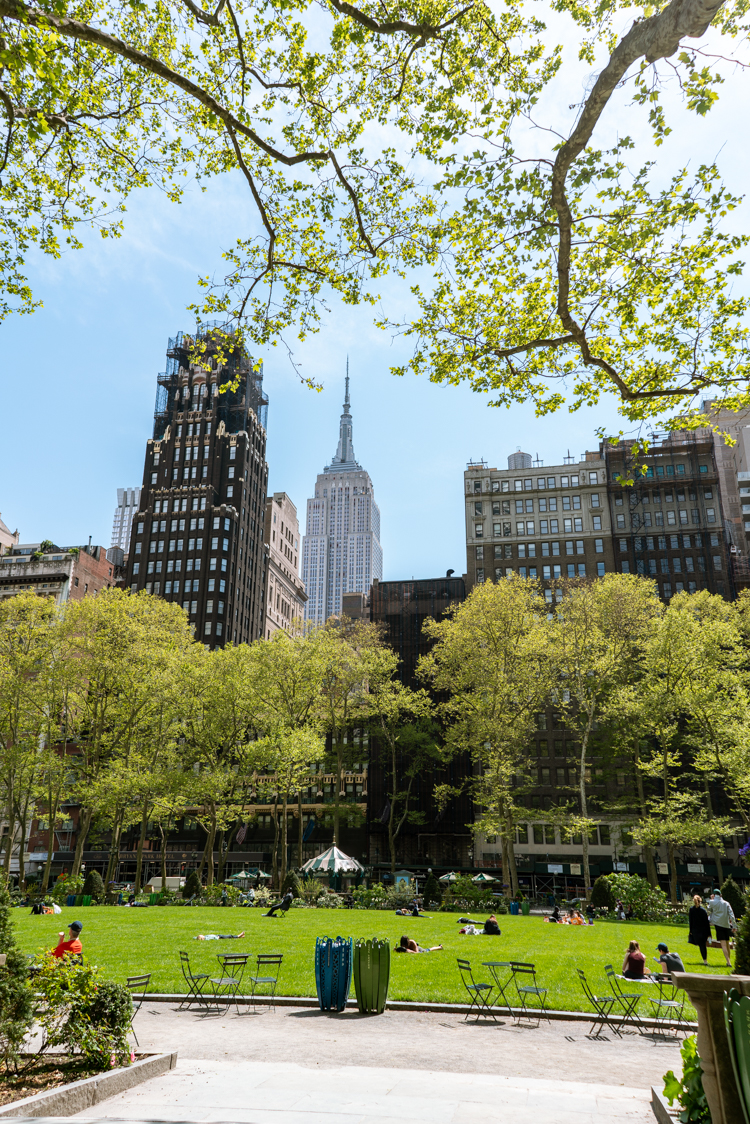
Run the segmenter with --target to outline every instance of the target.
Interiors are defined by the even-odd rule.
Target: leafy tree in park
[[[596,724],[605,716],[607,704],[616,690],[635,676],[651,621],[658,617],[661,610],[653,584],[629,575],[610,574],[598,581],[565,588],[549,630],[549,656],[556,682],[554,701],[561,712],[566,726],[575,733],[579,748],[578,782],[579,814],[569,819],[571,831],[581,833],[584,877],[587,896],[591,888],[589,849],[589,831],[595,822],[590,816],[589,789]]]
[[[431,869],[424,884],[422,894],[424,903],[426,908],[430,908],[431,903],[436,905],[440,903],[442,899],[442,892],[438,880]]]
[[[746,907],[746,901],[745,896],[730,874],[724,881],[721,887],[721,892],[722,896],[731,906],[737,921],[744,915]]]
[[[90,896],[92,901],[96,904],[103,904],[105,899],[105,888],[104,883],[100,874],[97,870],[93,869],[87,873],[81,894]]]
[[[614,909],[615,905],[615,897],[610,883],[606,875],[600,875],[594,883],[591,896],[592,905],[598,908],[605,908],[610,911]]]
[[[96,597],[69,603],[64,614],[64,630],[70,644],[71,660],[76,670],[76,681],[69,695],[69,731],[76,744],[76,791],[81,801],[76,846],[70,877],[77,877],[88,832],[99,806],[113,794],[106,777],[115,762],[126,761],[152,726],[153,715],[160,705],[158,685],[178,654],[184,654],[195,644],[188,620],[178,606],[144,594],[134,595],[115,589],[102,590]]]
[[[182,894],[184,899],[188,900],[201,895],[203,888],[200,876],[197,870],[193,869],[188,874],[185,880],[182,890]]]
[[[546,605],[535,582],[526,579],[513,578],[497,583],[476,585],[465,602],[439,622],[427,622],[423,631],[434,643],[430,654],[420,661],[420,669],[426,680],[448,697],[440,709],[446,721],[446,744],[454,751],[469,752],[477,768],[473,794],[481,814],[477,826],[484,834],[497,834],[503,842],[503,883],[515,893],[518,889],[514,853],[515,825],[518,814],[516,777],[523,774],[538,711],[545,709],[552,683],[547,655]]]
[[[32,1024],[34,1012],[33,993],[27,985],[27,958],[16,945],[11,916],[10,898],[7,881],[0,873],[0,952],[7,957],[5,967],[0,969],[0,1061],[6,1069],[15,1069],[25,1037]]]
[[[267,783],[272,786],[277,806],[280,801],[281,830],[280,841],[281,864],[274,882],[282,886],[286,878],[288,861],[288,810],[293,798],[299,794],[310,774],[311,763],[320,759],[325,749],[323,740],[315,729],[307,727],[289,729],[280,724],[253,745],[254,759],[268,771],[269,779]]]

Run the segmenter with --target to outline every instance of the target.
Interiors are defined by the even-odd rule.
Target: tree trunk
[[[167,876],[166,855],[166,833],[160,821],[158,825],[160,831],[161,839],[160,857],[161,863],[161,889],[163,893],[167,888],[166,880]]]
[[[340,833],[340,791],[342,782],[343,770],[343,749],[340,737],[337,730],[336,751],[336,772],[334,784],[334,823],[333,842],[336,847],[339,847]]]
[[[48,840],[47,859],[45,864],[41,888],[41,893],[46,894],[48,890],[51,867],[52,857],[54,850],[54,838],[55,832],[54,825],[57,817],[59,802],[59,793],[55,795],[50,785],[48,788]]]
[[[639,752],[636,746],[634,757],[635,761],[635,771],[639,805],[642,818],[645,820],[647,812],[642,773],[638,766],[639,760]],[[643,849],[647,870],[647,879],[653,888],[658,888],[658,878],[654,856],[652,847],[644,845]]]
[[[395,801],[397,768],[395,742],[391,744],[392,785],[392,791],[390,801],[390,808],[388,824],[388,836],[391,861],[391,874],[393,878],[393,884],[395,887],[395,874],[396,860],[394,827],[395,815]]]
[[[281,867],[280,878],[280,885],[283,886],[286,877],[288,861],[288,835],[287,794],[285,790],[283,801],[282,838]]]
[[[673,843],[668,842],[668,857],[670,869],[670,891],[671,901],[673,905],[678,905],[677,892],[677,874],[675,848]]]
[[[515,830],[509,810],[506,814],[507,836],[508,860],[511,889],[511,893],[514,895],[519,892],[519,887],[517,870],[515,856]]]
[[[298,793],[298,861],[297,866],[300,871],[303,864],[303,836],[304,832],[303,828],[302,797],[301,787]]]
[[[588,818],[586,779],[586,757],[588,740],[591,722],[582,738],[579,784],[582,817]],[[581,831],[584,884],[584,896],[587,900],[591,892],[591,879],[590,874],[588,830],[584,824]]]
[[[69,877],[74,880],[79,876],[81,867],[84,845],[88,834],[93,814],[91,808],[83,807],[79,814],[78,828],[76,844],[72,869]]]
[[[279,831],[278,816],[278,793],[274,798],[273,814],[274,822],[274,838],[272,860],[272,885],[275,890],[279,890],[278,865]]]
[[[210,841],[210,833],[207,831],[207,836],[198,870],[198,876],[202,882],[203,871],[206,864],[209,843]]]
[[[30,792],[27,792],[22,810],[20,816],[20,822],[21,834],[19,850],[19,888],[25,888],[25,860],[24,855],[26,840],[26,835],[29,803],[31,798]]]
[[[508,848],[508,842],[504,830],[501,835],[501,868],[502,888],[504,896],[511,896],[511,891],[510,870]]]
[[[135,891],[138,894],[141,890],[142,869],[143,857],[143,849],[148,821],[148,801],[146,797],[143,802],[142,817],[137,852]]]
[[[225,871],[229,853],[239,826],[239,824],[235,824],[229,833],[226,842],[226,846],[224,846],[224,830],[220,834],[220,840],[218,850],[219,858],[217,879],[219,883],[223,883],[225,879]]]
[[[113,828],[105,880],[105,891],[108,892],[108,888],[111,882],[115,877],[119,856],[122,828],[122,823],[123,813],[118,813],[114,823]]]
[[[207,871],[206,886],[211,887],[214,883],[214,858],[213,858],[216,836],[216,822],[215,809],[213,811],[209,838],[207,842],[206,858],[207,864]]]

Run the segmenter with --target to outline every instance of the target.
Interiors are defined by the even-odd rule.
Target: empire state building
[[[306,620],[322,624],[329,617],[340,612],[344,593],[369,591],[373,579],[382,579],[382,548],[380,542],[380,514],[369,475],[356,460],[353,447],[348,374],[337,451],[331,462],[317,478],[314,497],[307,500],[306,530],[302,546],[302,577],[308,597],[305,609]]]

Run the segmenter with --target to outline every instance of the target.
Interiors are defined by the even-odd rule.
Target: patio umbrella
[[[457,876],[453,871],[442,876],[437,880],[440,882],[453,882],[457,881]]]
[[[303,865],[302,870],[306,873],[329,873],[333,874],[350,873],[357,873],[363,870],[362,865],[355,859],[347,855],[336,847],[332,846],[322,854],[310,860]]]
[[[495,878],[486,874],[482,872],[473,877],[472,881],[476,883],[493,883],[497,880]]]
[[[229,877],[224,881],[233,881],[243,879],[248,879],[252,876],[248,872],[244,870],[240,872]]]

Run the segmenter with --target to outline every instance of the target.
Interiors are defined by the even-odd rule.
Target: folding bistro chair
[[[621,1037],[619,1028],[611,1019],[612,1009],[617,1003],[616,996],[596,996],[592,991],[587,981],[586,974],[582,970],[576,969],[584,992],[589,1001],[593,1006],[597,1016],[593,1021],[589,1034],[598,1037],[606,1024],[617,1036]]]
[[[226,1001],[226,1010],[230,1009],[233,999],[239,1015],[239,1006],[237,997],[246,965],[249,959],[249,954],[220,954],[216,955],[222,969],[222,976],[218,978],[212,978],[211,982],[214,986],[214,996],[216,1008],[222,1000]]]
[[[151,978],[151,973],[126,978],[126,985],[131,992],[133,1003],[133,1008],[131,1016],[130,1025],[135,1039],[136,1045],[140,1045],[133,1025],[135,1017],[141,1007],[146,996],[146,991]]]
[[[177,1010],[182,1009],[186,1002],[188,1009],[192,1002],[197,1002],[199,1006],[206,1004],[206,997],[202,994],[209,977],[208,973],[194,974],[191,969],[189,957],[187,953],[181,951],[179,954],[184,978],[189,991]]]
[[[256,974],[249,977],[252,986],[251,999],[254,1009],[257,989],[264,986],[270,986],[271,990],[268,994],[271,999],[271,1005],[275,1010],[275,994],[282,961],[282,954],[259,954],[257,957]]]
[[[493,989],[493,985],[488,983],[475,983],[469,960],[457,958],[457,963],[464,986],[471,997],[471,1005],[465,1016],[465,1022],[476,1007],[476,1021],[483,1013],[495,1018],[495,1014],[489,1002],[490,994]]]
[[[637,1013],[638,1002],[643,998],[643,993],[627,993],[623,991],[621,984],[622,977],[618,976],[612,964],[607,964],[604,969],[615,997],[623,1013],[623,1019],[625,1023],[631,1025],[637,1029],[641,1029],[641,1023]]]
[[[522,1009],[521,1014],[517,1017],[537,1018],[539,1026],[542,1016],[549,1021],[549,1017],[546,1011],[546,1000],[548,989],[537,986],[535,965],[523,962],[510,962],[510,966],[513,973],[513,979]],[[528,1006],[529,998],[537,998],[541,1005],[537,1008]],[[519,985],[519,979],[530,979],[530,983]]]
[[[666,980],[658,980],[659,994],[658,998],[646,997],[653,1008],[653,1016],[657,1024],[656,1030],[665,1029],[673,1031],[676,1037],[679,1031],[681,1022],[685,1024],[685,1030],[688,1031],[688,1021],[684,1015],[686,992],[682,989],[680,999],[675,998],[679,990],[670,981]],[[670,997],[666,997],[665,989],[671,989]]]

